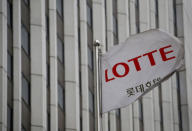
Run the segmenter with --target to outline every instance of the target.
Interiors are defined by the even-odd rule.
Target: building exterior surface
[[[192,54],[192,0],[0,0],[0,131],[97,131],[96,98],[95,91],[96,91],[94,74],[96,69],[94,59],[94,40],[100,40],[102,44],[102,52],[104,53],[114,45],[122,42],[130,36],[149,29],[158,28],[162,29],[178,37],[184,42],[185,48],[185,57],[186,69],[175,74],[165,82],[129,106],[118,110],[103,114],[101,123],[102,131],[192,131],[192,62],[191,58]]]

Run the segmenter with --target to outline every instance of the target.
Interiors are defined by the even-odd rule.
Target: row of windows
[[[7,109],[7,131],[13,131],[13,104],[10,104],[10,96],[12,99],[13,95],[12,97],[13,91],[12,84],[9,84],[9,82],[13,82],[13,57],[11,53],[13,49],[12,50],[12,44],[13,44],[12,41],[9,41],[8,39],[8,47],[7,54],[7,74],[8,82],[7,86],[8,88],[10,87],[11,89],[8,89],[7,96],[8,94]],[[9,39],[10,38],[13,36],[12,31],[13,20],[12,19],[12,10],[13,12],[12,6],[12,2],[11,0],[7,0],[7,22],[8,32],[10,31],[11,33],[7,33],[7,38]],[[11,95],[11,96],[9,95],[10,93]],[[11,44],[11,46],[9,46],[10,45]],[[9,42],[12,42],[10,43]],[[10,85],[12,86],[9,86]]]
[[[31,101],[31,95],[30,72],[30,63],[31,65],[30,58],[30,22],[29,24],[30,18],[30,0],[22,0],[21,3],[21,37],[22,55],[22,80],[21,78],[22,82],[22,108],[23,106],[22,115],[22,131],[29,131],[30,129],[30,119],[29,119],[31,115],[30,111]],[[23,13],[24,12],[26,13]]]

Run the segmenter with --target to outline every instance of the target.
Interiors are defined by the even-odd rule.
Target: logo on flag
[[[176,71],[183,67],[184,50],[183,45],[180,40],[173,36],[162,31],[155,29],[157,30],[152,30],[141,33],[130,37],[123,43],[119,45],[112,47],[106,54],[102,55],[101,61],[102,79],[102,112],[106,112],[115,109],[127,106],[152,89],[170,76]]]

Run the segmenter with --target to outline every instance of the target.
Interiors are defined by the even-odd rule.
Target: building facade
[[[183,41],[185,46],[185,60],[186,66],[185,70],[176,73],[170,78],[159,86],[128,107],[109,112],[102,115],[101,125],[102,131],[192,131],[192,62],[191,58],[192,46],[191,42],[192,38],[192,0],[0,0],[0,131],[95,131],[99,130],[97,126],[96,103],[96,81],[94,76],[96,69],[94,59],[94,40],[100,40],[102,44],[101,48],[103,53],[110,49],[113,45],[120,44],[130,36],[150,29],[159,28],[164,30],[174,35]]]

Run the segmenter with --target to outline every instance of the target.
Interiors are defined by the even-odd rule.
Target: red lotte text
[[[129,60],[127,60],[127,63],[123,62],[117,63],[112,67],[112,75],[110,76],[108,76],[108,69],[105,69],[105,82],[107,82],[117,79],[115,78],[120,78],[124,77],[128,75],[130,70],[128,63],[131,62],[133,62],[136,70],[138,72],[142,70],[142,67],[140,66],[139,59],[143,57],[147,57],[149,61],[151,66],[155,66],[156,64],[155,60],[153,56],[153,54],[159,52],[162,59],[163,62],[164,60],[164,62],[177,58],[174,56],[168,57],[167,54],[173,53],[173,50],[170,48],[173,46],[169,45],[163,47],[158,50],[154,50],[150,52],[144,54],[136,57]],[[124,73],[118,73],[117,68],[118,66],[122,66],[124,69]]]

